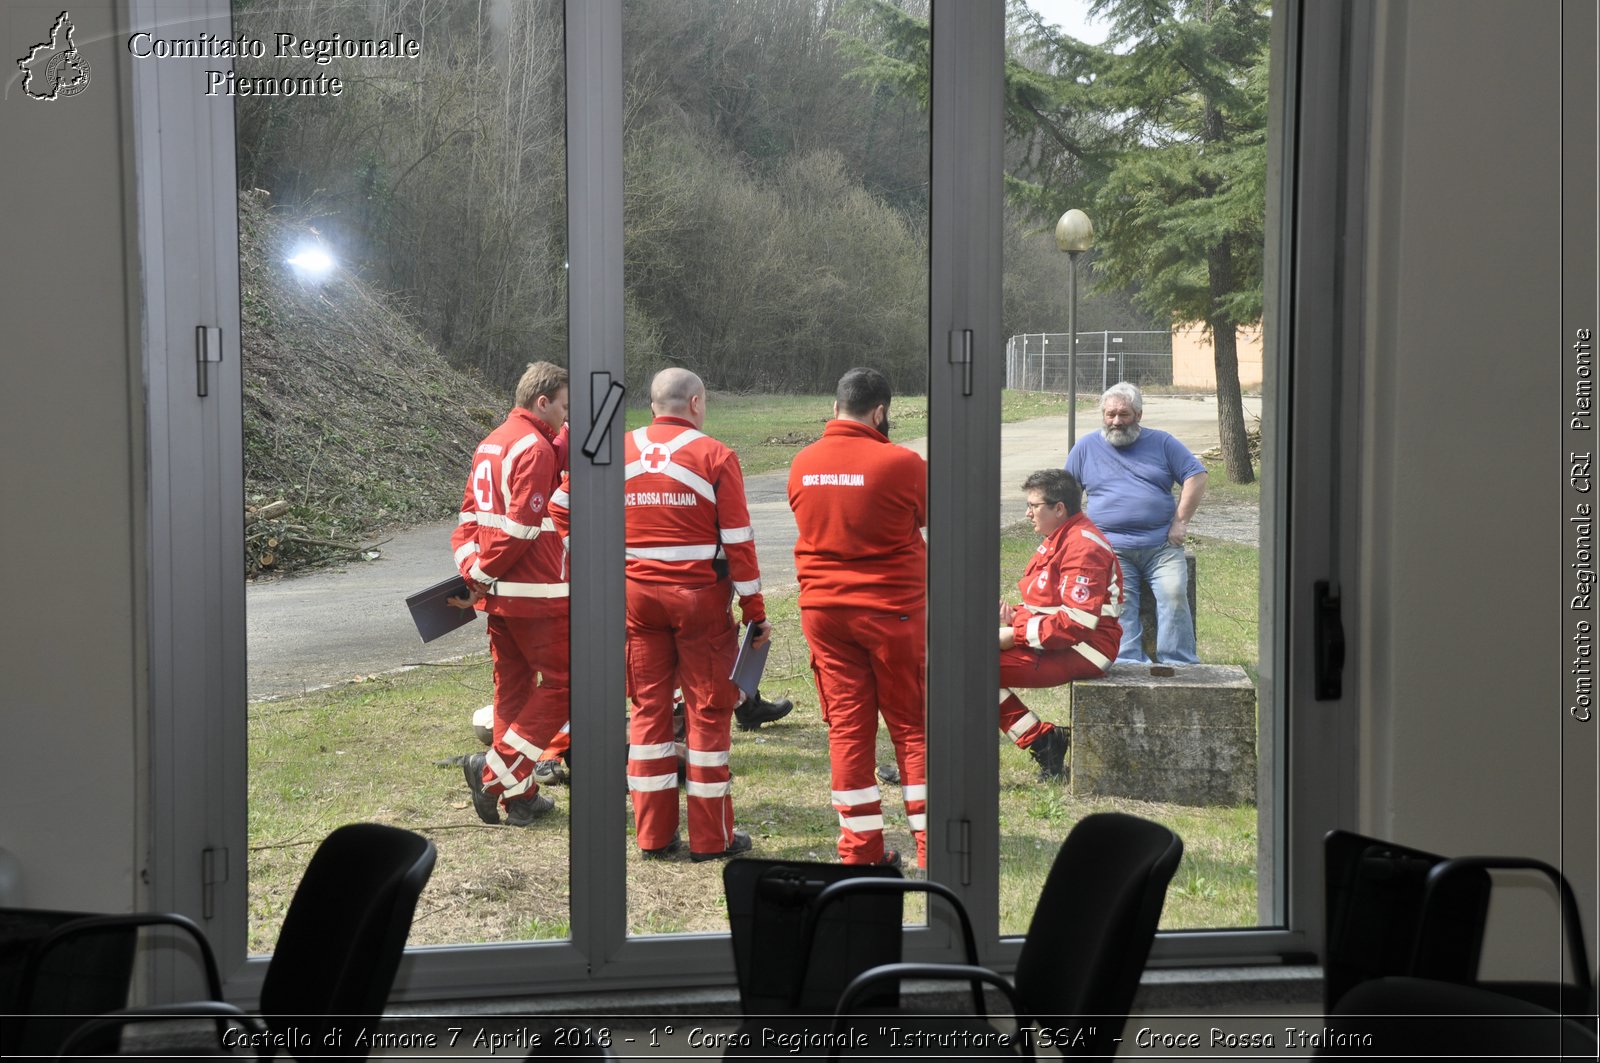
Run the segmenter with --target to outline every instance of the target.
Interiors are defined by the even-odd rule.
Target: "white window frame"
[[[195,93],[197,60],[132,65],[136,191],[139,212],[150,451],[151,904],[204,918],[236,999],[254,1001],[266,961],[244,957],[247,867],[241,401],[233,119],[231,107]],[[1276,24],[1268,263],[1269,355],[1261,558],[1273,590],[1262,602],[1261,693],[1264,711],[1262,784],[1280,795],[1263,824],[1269,847],[1286,854],[1287,882],[1264,869],[1263,910],[1283,920],[1276,929],[1166,933],[1156,942],[1155,961],[1190,965],[1315,952],[1320,938],[1320,836],[1355,820],[1355,715],[1342,703],[1312,699],[1309,587],[1318,579],[1345,588],[1345,626],[1351,625],[1355,530],[1353,484],[1363,188],[1365,59],[1370,43],[1371,0],[1309,3],[1285,3]],[[991,717],[969,707],[993,704],[999,676],[994,654],[964,651],[993,641],[992,600],[998,577],[1000,326],[1000,236],[1004,4],[934,0],[929,387],[930,442],[929,615],[930,873],[962,894],[979,927],[986,962],[1014,964],[1020,940],[998,937],[998,761]],[[571,941],[411,949],[396,984],[395,1000],[729,982],[731,961],[724,935],[626,936],[623,763],[604,760],[574,779]],[[567,3],[570,350],[574,438],[585,436],[604,373],[622,380],[622,0]],[[573,629],[596,634],[573,643],[574,704],[618,704],[622,695],[621,465],[589,463],[575,448],[572,579],[591,590],[573,599]],[[231,36],[229,0],[132,0],[131,22]],[[573,742],[587,748],[617,748],[624,739],[621,713],[575,714]],[[209,367],[209,396],[195,395],[194,331],[201,324],[221,329],[222,361]],[[933,926],[911,933],[910,958],[950,955],[951,938],[936,905]],[[205,851],[226,874],[208,890],[201,874]],[[960,362],[966,330],[972,332],[972,366]]]

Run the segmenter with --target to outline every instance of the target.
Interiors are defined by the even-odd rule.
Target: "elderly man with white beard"
[[[1119,661],[1148,663],[1142,647],[1141,595],[1146,584],[1155,595],[1157,621],[1156,656],[1160,663],[1197,663],[1196,636],[1187,593],[1187,567],[1183,547],[1188,525],[1205,492],[1208,473],[1196,457],[1170,433],[1141,426],[1143,399],[1138,387],[1121,381],[1107,390],[1100,401],[1104,430],[1079,439],[1070,452],[1064,468],[1085,487],[1084,510],[1108,538],[1121,564],[1124,582],[1124,603]],[[1182,485],[1176,500],[1172,488]]]

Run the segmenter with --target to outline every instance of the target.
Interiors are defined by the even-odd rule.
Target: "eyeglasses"
[[[1060,504],[1058,501],[1043,500],[1045,501],[1035,502],[1030,501],[1025,503],[1025,508],[1026,512],[1031,513],[1042,507],[1054,506]]]

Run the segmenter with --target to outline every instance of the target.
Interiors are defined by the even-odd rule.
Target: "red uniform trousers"
[[[539,790],[532,776],[535,761],[545,758],[544,750],[567,720],[570,697],[569,615],[564,600],[559,611],[540,617],[511,617],[491,614],[486,617],[494,672],[494,741],[487,754],[482,786],[486,792],[504,797],[531,796]]]
[[[732,843],[734,822],[729,762],[731,719],[738,695],[730,677],[737,652],[737,633],[731,612],[731,585],[725,582],[695,587],[631,580],[627,581],[626,629],[628,686],[632,705],[627,772],[639,848],[656,850],[669,844],[679,828],[677,757],[672,714],[675,687],[681,686],[686,705],[687,819],[691,853],[722,853]]]
[[[1074,650],[1045,652],[1028,647],[1015,646],[1000,652],[999,726],[1018,747],[1026,749],[1037,739],[1055,728],[1054,724],[1040,720],[1008,687],[1041,688],[1057,686],[1078,679],[1100,678],[1104,673],[1098,666]]]
[[[899,615],[860,607],[801,608],[801,624],[809,646],[823,720],[828,727],[831,767],[832,802],[839,815],[838,851],[843,864],[881,863],[885,853],[881,799],[875,772],[878,717],[881,712],[895,750],[906,814],[915,838],[918,866],[926,867],[925,608]]]

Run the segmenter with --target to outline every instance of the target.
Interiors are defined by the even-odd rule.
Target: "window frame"
[[[232,997],[255,1000],[266,960],[244,956],[247,891],[246,775],[241,406],[233,112],[192,92],[198,62],[174,59],[132,66],[133,158],[140,233],[149,451],[150,904],[205,917],[202,852],[229,853],[204,925],[217,945]],[[1316,951],[1320,942],[1321,834],[1356,819],[1357,720],[1346,704],[1313,700],[1311,584],[1324,578],[1343,588],[1346,633],[1355,620],[1355,499],[1367,63],[1373,33],[1371,0],[1316,4],[1295,0],[1275,19],[1267,247],[1268,369],[1261,567],[1270,584],[1261,619],[1262,781],[1280,796],[1261,822],[1286,876],[1263,869],[1262,904],[1283,922],[1263,929],[1162,933],[1151,955],[1161,965],[1259,962]],[[993,718],[969,707],[993,704],[999,669],[993,655],[960,652],[993,639],[992,602],[998,574],[997,478],[965,475],[999,466],[1001,172],[1004,5],[934,0],[930,229],[929,872],[962,895],[977,924],[986,963],[1013,966],[1021,939],[998,937],[999,839]],[[622,833],[604,834],[626,816],[620,759],[574,777],[571,941],[413,948],[396,979],[395,1000],[731,982],[725,935],[627,938],[625,910],[625,855]],[[573,433],[581,443],[607,375],[622,380],[622,0],[567,3],[568,237]],[[594,591],[573,599],[573,628],[602,635],[573,644],[574,704],[621,701],[622,569],[605,561],[622,555],[621,464],[591,465],[575,448],[572,577]],[[132,0],[129,20],[231,36],[229,0]],[[194,325],[221,328],[224,360],[210,367],[210,396],[195,397]],[[573,742],[613,749],[624,739],[621,713],[576,714]],[[908,958],[950,956],[952,938],[937,908],[932,926],[910,931]],[[973,330],[970,396],[961,334]],[[609,440],[620,451],[620,413]]]

